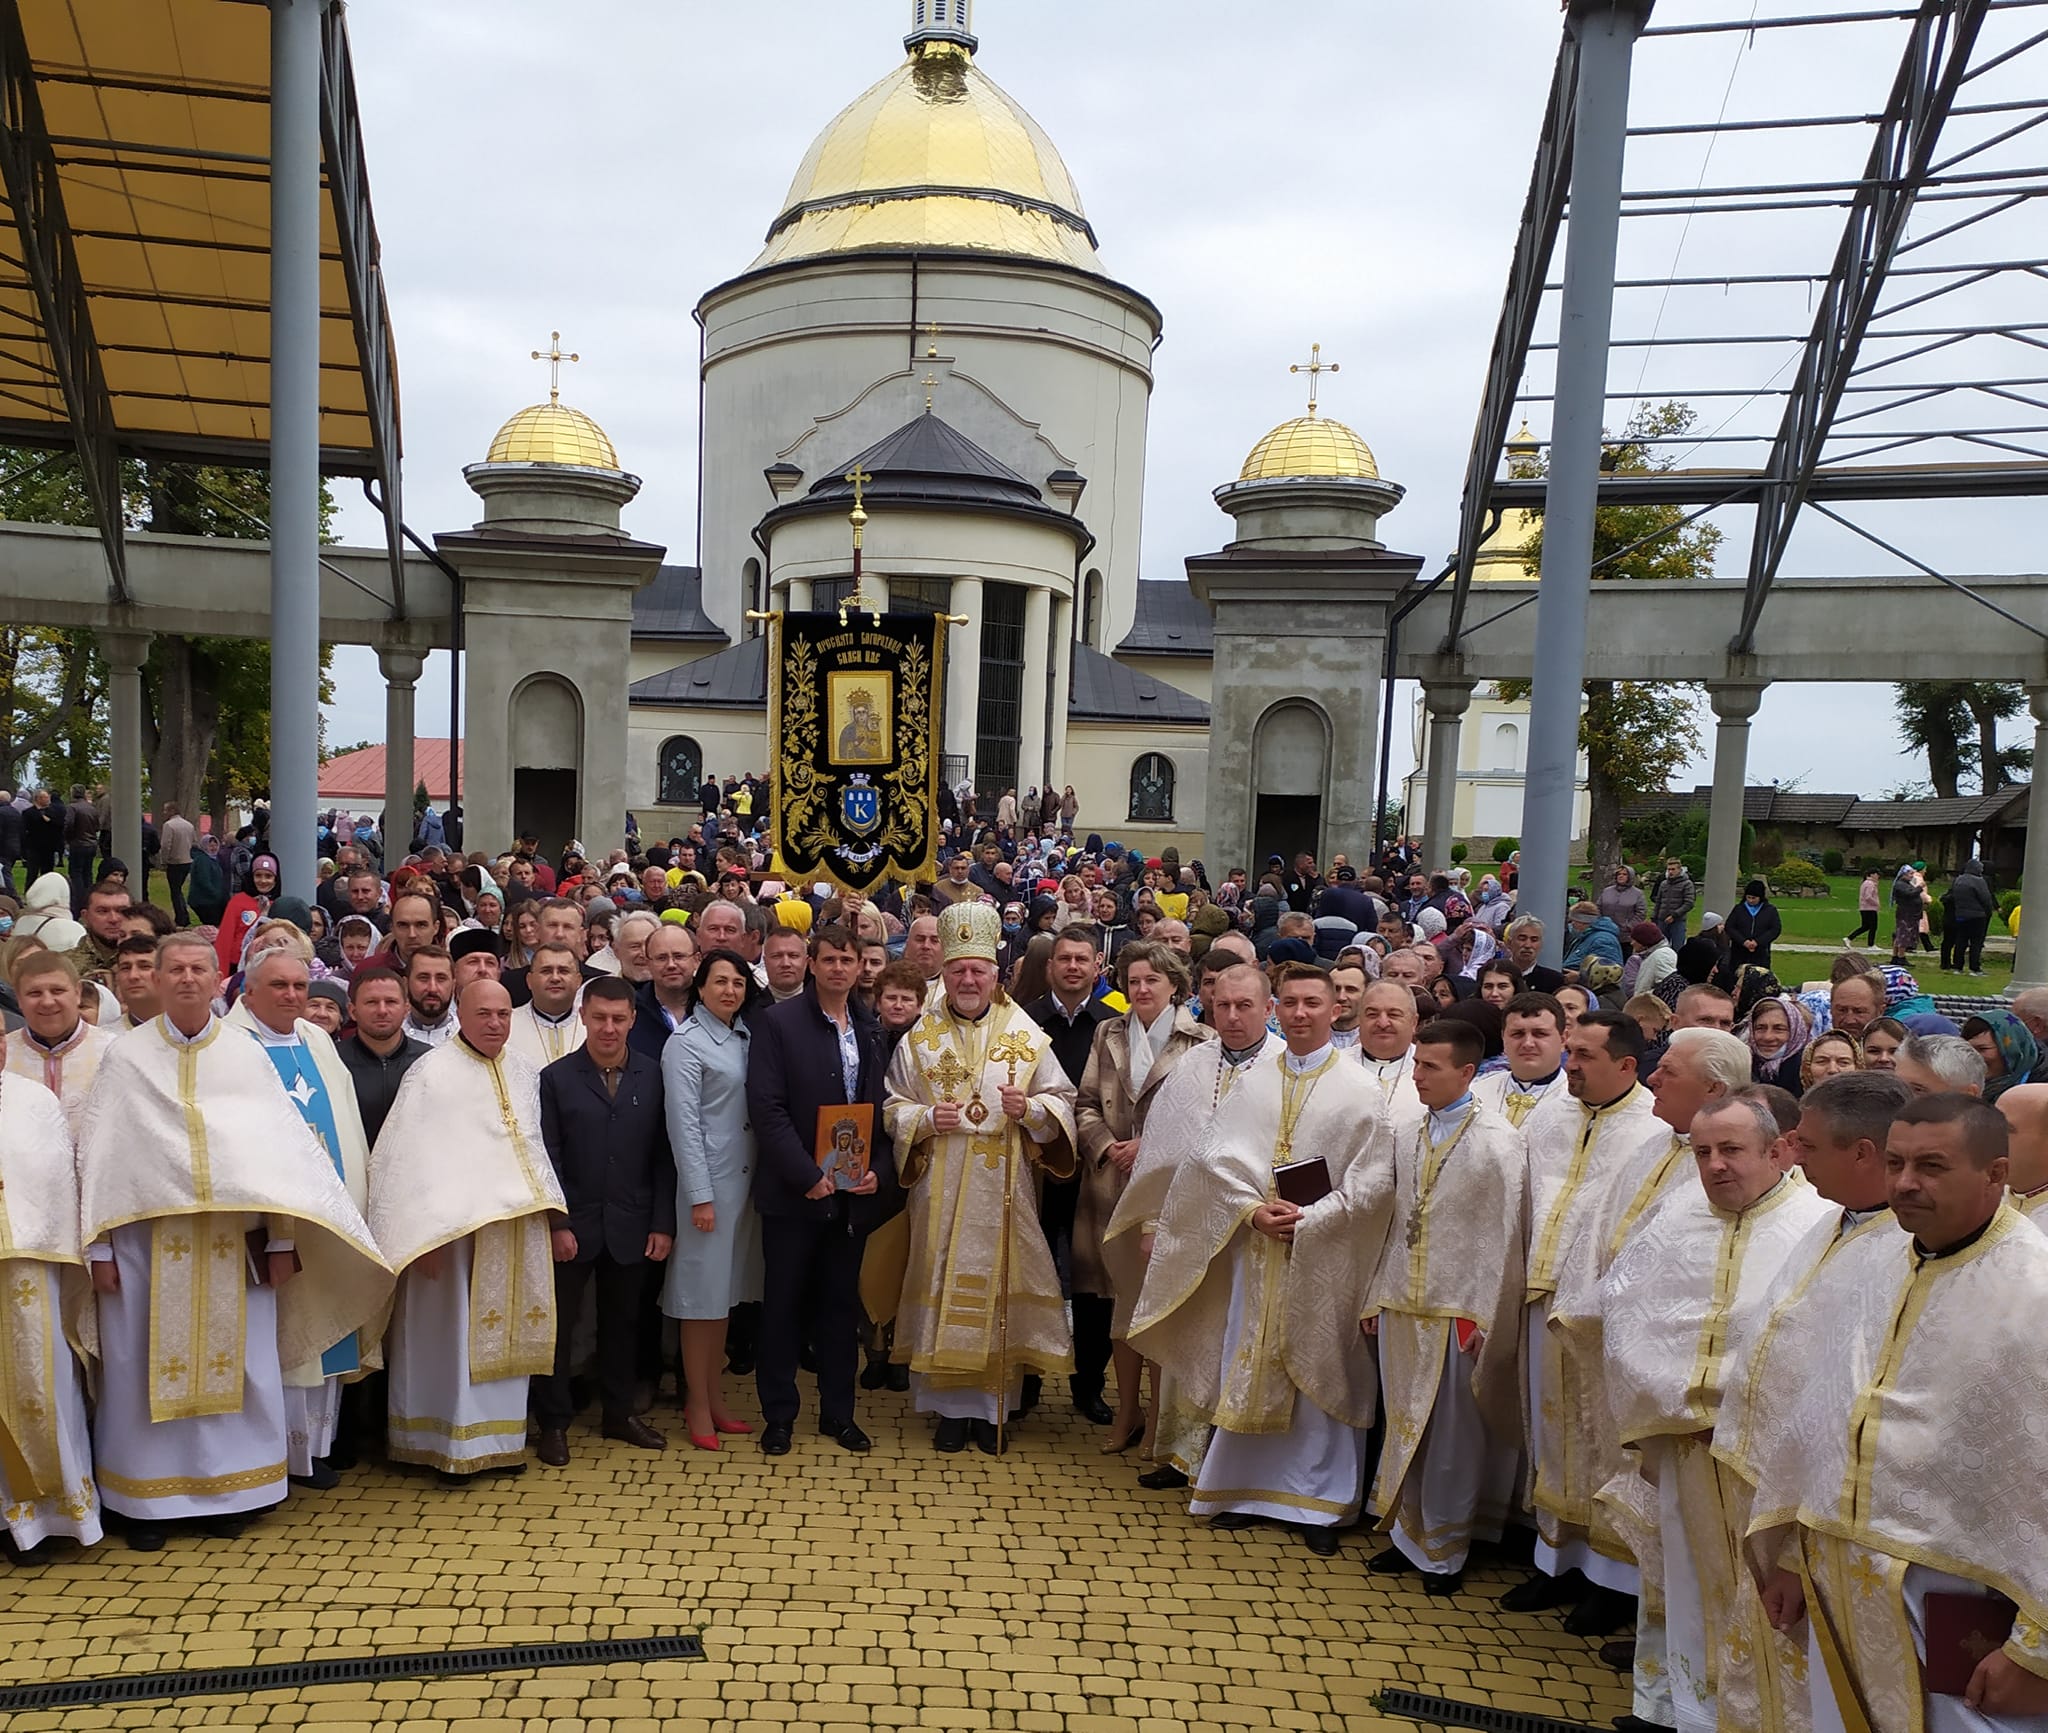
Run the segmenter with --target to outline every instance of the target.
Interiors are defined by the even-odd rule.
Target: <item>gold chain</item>
[[[1338,1055],[1333,1051],[1321,1064],[1306,1072],[1296,1073],[1287,1065],[1285,1055],[1281,1061],[1281,1109],[1279,1133],[1275,1154],[1275,1165],[1283,1165],[1291,1159],[1294,1134],[1300,1118],[1313,1094],[1316,1085],[1337,1061]]]

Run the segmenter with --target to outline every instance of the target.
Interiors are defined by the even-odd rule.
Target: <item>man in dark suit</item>
[[[1091,1052],[1096,1028],[1117,1014],[1096,995],[1103,964],[1101,931],[1091,925],[1072,923],[1058,931],[1049,962],[1049,993],[1022,1007],[1048,1034],[1056,1059],[1078,1089]],[[1111,1354],[1110,1333],[1115,1303],[1107,1297],[1071,1293],[1076,1367],[1069,1384],[1076,1411],[1097,1425],[1109,1425],[1115,1416],[1101,1397]],[[1065,1286],[1070,1284],[1072,1241],[1080,1184],[1079,1177],[1065,1181],[1044,1180],[1040,1204],[1040,1223]],[[1041,1380],[1034,1374],[1025,1375],[1022,1402],[1027,1411],[1037,1403]]]
[[[763,1301],[757,1352],[757,1382],[764,1418],[761,1447],[769,1455],[787,1454],[800,1403],[796,1379],[801,1345],[808,1339],[816,1353],[820,1431],[851,1451],[867,1451],[871,1441],[854,1420],[860,1261],[866,1201],[894,1187],[894,1155],[881,1125],[885,1062],[880,1025],[852,996],[860,971],[859,943],[849,928],[830,924],[812,934],[810,975],[799,995],[751,1015],[748,1097],[759,1153],[751,1194],[761,1220],[764,1261]],[[841,1191],[821,1169],[815,1154],[820,1113],[857,1103],[870,1105],[872,1168],[856,1187]]]
[[[534,1382],[533,1405],[539,1428],[538,1456],[545,1465],[564,1466],[570,1460],[566,1432],[575,1411],[570,1388],[571,1344],[585,1291],[594,1275],[603,1436],[653,1450],[665,1447],[664,1436],[633,1412],[643,1314],[650,1303],[649,1265],[665,1261],[674,1245],[676,1174],[666,1127],[661,1065],[628,1046],[635,1010],[631,986],[607,976],[586,986],[581,1013],[587,1034],[585,1046],[541,1071],[541,1132],[568,1206],[553,1228],[557,1302],[557,1348],[554,1374]]]

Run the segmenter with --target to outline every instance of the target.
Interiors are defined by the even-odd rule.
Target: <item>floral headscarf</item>
[[[1985,1101],[1994,1101],[2007,1090],[2024,1082],[2040,1060],[2040,1051],[2035,1038],[2016,1014],[2010,1011],[1994,1009],[1976,1014],[1976,1020],[1983,1022],[1992,1034],[2005,1068],[2001,1077],[1988,1080],[1984,1092]]]
[[[1743,1025],[1743,1039],[1757,1058],[1764,1058],[1757,1051],[1751,1025],[1755,1013],[1767,1002],[1774,1003],[1783,1011],[1789,1026],[1786,1044],[1764,1062],[1775,1067],[1801,1053],[1814,1035],[1812,1020],[1803,1004],[1793,996],[1780,993],[1768,1000],[1758,999],[1751,1007]]]
[[[1737,972],[1733,988],[1735,1003],[1734,1021],[1737,1028],[1742,1028],[1755,1008],[1763,999],[1781,997],[1781,987],[1772,971],[1760,965],[1750,964],[1741,967]]]

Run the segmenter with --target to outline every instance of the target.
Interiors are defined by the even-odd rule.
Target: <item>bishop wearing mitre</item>
[[[1327,975],[1312,964],[1288,963],[1278,971],[1279,1017],[1285,1048],[1255,1062],[1219,1104],[1210,1134],[1174,1176],[1162,1209],[1130,1336],[1132,1346],[1175,1377],[1216,1428],[1195,1482],[1191,1510],[1230,1530],[1271,1519],[1295,1525],[1312,1551],[1327,1558],[1360,1506],[1368,1430],[1376,1414],[1376,1361],[1363,1329],[1372,1275],[1386,1235],[1394,1184],[1386,1105],[1377,1082],[1330,1043],[1337,1003]]]
[[[1038,1219],[1036,1175],[1069,1180],[1077,1169],[1074,1089],[1042,1028],[996,986],[1001,919],[992,905],[959,903],[939,914],[942,992],[899,1044],[887,1074],[883,1121],[898,1150],[899,1178],[908,1195],[909,1258],[897,1316],[893,1358],[909,1363],[914,1406],[939,1418],[934,1444],[940,1451],[959,1451],[970,1438],[990,1455],[1002,1449],[1001,1423],[1020,1397],[1026,1371],[1049,1377],[1072,1372],[1072,1346],[1056,1267]]]
[[[220,970],[212,947],[199,933],[166,935],[157,951],[163,1014],[117,1038],[104,1056],[82,1123],[78,1152],[80,1219],[95,1295],[99,1390],[92,1442],[105,1507],[127,1518],[129,1546],[153,1551],[170,1519],[197,1519],[211,1533],[238,1534],[249,1514],[281,1502],[287,1492],[283,1367],[309,1362],[385,1312],[393,1279],[333,1167],[258,1045],[212,1015]]]
[[[0,1305],[0,1518],[17,1551],[25,1554],[53,1535],[92,1545],[102,1536],[99,1503],[93,1477],[90,1434],[78,1351],[91,1324],[92,1298],[79,1235],[78,1188],[70,1129],[58,1098],[41,1084],[18,1074],[0,1078],[0,1293],[7,1303]]]
[[[1428,1593],[1457,1593],[1472,1540],[1498,1540],[1515,1498],[1521,1454],[1520,1327],[1522,1322],[1525,1158],[1521,1136],[1503,1115],[1477,1101],[1472,1085],[1485,1045],[1474,1025],[1444,1019],[1420,1028],[1410,1072],[1420,1111],[1394,1116],[1393,1137],[1396,1180],[1393,1223],[1368,1307],[1368,1327],[1377,1339],[1387,1432],[1371,1503],[1393,1543],[1369,1564],[1376,1574],[1422,1573]]]
[[[1810,1185],[1780,1169],[1776,1123],[1762,1098],[1714,1097],[1699,1109],[1688,1131],[1695,1176],[1657,1203],[1629,1236],[1600,1285],[1606,1388],[1623,1447],[1639,1456],[1642,1475],[1653,1490],[1657,1544],[1642,1566],[1656,1569],[1672,1723],[1684,1733],[1793,1724],[1781,1705],[1760,1701],[1755,1682],[1772,1676],[1752,1663],[1770,1636],[1724,1513],[1727,1500],[1710,1445],[1726,1387],[1730,1319],[1765,1290],[1814,1223],[1836,1212]]]
[[[505,1050],[513,1012],[508,991],[494,979],[476,979],[463,986],[456,1003],[458,1035],[410,1066],[370,1155],[370,1220],[400,1281],[385,1350],[389,1396],[387,1454],[393,1460],[433,1467],[451,1484],[483,1471],[521,1466],[525,1454],[529,1379],[554,1371],[556,1317],[550,1222],[566,1213],[565,1200],[541,1136],[538,1071]]]

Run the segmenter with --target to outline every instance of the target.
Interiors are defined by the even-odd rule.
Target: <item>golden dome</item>
[[[1101,267],[1077,190],[1055,146],[1034,120],[977,67],[963,42],[920,41],[905,62],[854,101],[820,134],[804,159],[753,270],[798,259],[873,250],[961,250],[1057,262],[1099,274]]]
[[[610,438],[589,416],[558,402],[536,404],[518,412],[503,425],[491,443],[486,463],[536,463],[612,471],[622,469]]]
[[[1311,414],[1282,423],[1258,442],[1245,461],[1239,479],[1244,482],[1290,478],[1379,480],[1379,472],[1371,450],[1357,433],[1342,422]]]

